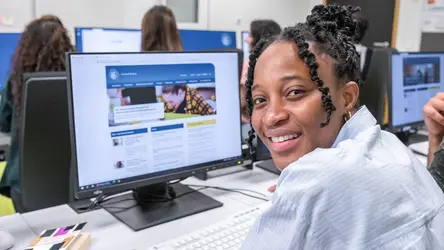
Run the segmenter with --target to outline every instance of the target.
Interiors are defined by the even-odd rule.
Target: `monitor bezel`
[[[393,52],[390,57],[389,60],[389,73],[390,79],[389,83],[387,87],[387,92],[389,97],[388,100],[388,108],[389,118],[388,129],[394,133],[399,132],[404,132],[409,130],[418,128],[424,125],[424,118],[420,121],[413,122],[399,125],[393,125],[393,95],[392,97],[393,91],[393,56],[397,56],[401,54],[416,55],[425,54],[423,55],[434,54],[442,54],[444,55],[443,51],[438,52],[434,51],[420,52],[401,52],[397,51],[399,52]]]
[[[207,171],[225,167],[241,165],[243,163],[242,148],[241,117],[239,114],[239,125],[240,137],[238,141],[239,143],[239,155],[229,160],[220,159],[219,161],[211,165],[203,164],[183,167],[179,169],[173,170],[173,173],[163,174],[147,178],[137,179],[123,183],[118,183],[113,185],[102,187],[98,187],[86,190],[80,190],[78,170],[76,133],[75,128],[72,83],[71,58],[77,55],[106,55],[151,54],[172,54],[176,53],[183,54],[216,54],[228,53],[237,54],[236,60],[239,60],[239,50],[226,50],[224,51],[195,51],[173,52],[123,52],[77,53],[79,52],[66,53],[67,72],[69,120],[71,140],[71,167],[73,170],[74,191],[73,191],[75,199],[85,199],[95,197],[104,194],[110,195],[123,192],[144,186],[189,177],[194,175],[200,171]],[[240,94],[239,96],[239,112],[240,110]],[[237,83],[236,86],[240,87]]]

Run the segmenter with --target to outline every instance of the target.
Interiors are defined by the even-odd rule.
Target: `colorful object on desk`
[[[0,217],[3,216],[4,216],[16,213],[11,199],[4,196],[0,195]],[[6,166],[6,162],[0,162],[0,181],[2,177]]]
[[[80,223],[82,224],[77,224],[65,227],[53,229],[46,230],[41,233],[31,244],[26,250],[69,250],[75,240],[80,237],[82,230],[86,223]]]

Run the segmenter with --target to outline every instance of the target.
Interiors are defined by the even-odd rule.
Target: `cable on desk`
[[[196,187],[205,188],[215,189],[225,191],[238,193],[249,197],[265,201],[270,201],[266,198],[264,198],[253,195],[246,193],[247,192],[254,193],[252,194],[257,194],[261,196],[266,197],[266,195],[252,190],[245,189],[231,188],[227,188],[214,186],[198,185],[194,185],[190,184],[186,186],[192,187]]]
[[[143,202],[149,203],[168,202],[172,201],[181,197],[197,192],[202,190],[207,189],[207,187],[203,187],[201,188],[192,190],[176,196],[168,198],[167,196],[162,197],[155,195],[156,196],[163,199],[157,199],[159,200],[153,199],[144,199]],[[107,206],[114,204],[122,202],[122,201],[135,200],[135,198],[127,198],[129,199],[120,200],[112,202],[107,202],[101,205],[103,208],[118,209],[122,210],[120,212],[139,206],[139,204],[135,204],[128,207],[111,206]]]

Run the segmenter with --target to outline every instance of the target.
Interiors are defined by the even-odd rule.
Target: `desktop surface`
[[[18,44],[21,34],[19,33],[0,33],[0,93],[3,88],[3,85],[6,81],[11,68],[11,66],[12,58]]]
[[[395,129],[402,130],[410,129],[423,124],[424,120],[422,112],[422,108],[426,105],[428,101],[438,93],[444,91],[444,53],[397,53],[392,55],[391,79],[391,83],[389,87],[390,101],[390,126]]]

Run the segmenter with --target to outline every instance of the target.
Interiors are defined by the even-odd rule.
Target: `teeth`
[[[296,138],[300,136],[300,134],[295,134],[291,135],[287,135],[278,137],[271,137],[272,142],[276,143],[278,142],[282,142],[292,139]]]

